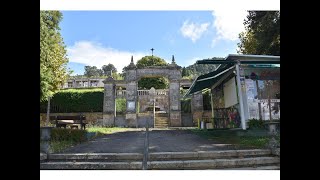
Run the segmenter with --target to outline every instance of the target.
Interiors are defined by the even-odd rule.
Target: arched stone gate
[[[125,90],[126,105],[126,109],[125,122],[126,126],[133,127],[138,127],[138,116],[137,112],[138,100],[138,81],[143,77],[155,77],[160,76],[168,78],[169,82],[169,125],[172,127],[177,127],[182,126],[181,115],[180,87],[181,73],[181,67],[176,64],[173,55],[172,58],[172,62],[166,66],[153,66],[141,68],[137,68],[133,61],[133,57],[131,57],[131,61],[126,72],[126,77],[125,82],[121,81],[121,84],[125,83],[126,91]],[[103,117],[103,124],[116,124],[115,110],[116,87],[119,81],[115,81],[112,77],[108,77],[104,82],[104,94]]]

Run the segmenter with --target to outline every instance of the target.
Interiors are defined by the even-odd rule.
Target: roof
[[[207,59],[199,60],[195,63],[200,64],[222,64],[235,63],[238,61],[243,64],[280,64],[280,56],[259,55],[247,55],[233,54],[229,54],[225,59],[217,60]]]
[[[223,77],[222,75],[234,69],[234,65],[232,64],[224,64],[220,66],[219,67],[216,71],[215,71],[202,75],[196,78],[189,89],[184,97],[188,96],[188,95],[202,90],[210,87],[216,83]]]

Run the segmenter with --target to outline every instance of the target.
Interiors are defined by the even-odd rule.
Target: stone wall
[[[190,113],[181,113],[182,126],[185,127],[192,127],[194,126],[192,118],[192,114]]]

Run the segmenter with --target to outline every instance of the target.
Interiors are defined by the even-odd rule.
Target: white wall
[[[236,86],[235,79],[234,77],[232,78],[223,85],[224,98],[225,104],[225,108],[227,108],[234,105],[238,103],[237,97]]]

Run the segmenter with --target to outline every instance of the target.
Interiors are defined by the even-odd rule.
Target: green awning
[[[184,97],[185,97],[191,94],[202,90],[206,88],[208,88],[212,86],[222,78],[222,75],[232,70],[233,70],[234,66],[233,64],[222,64],[217,70],[200,76],[195,80],[194,81],[188,91],[185,95]]]
[[[220,64],[219,68],[215,71],[200,76],[195,80],[194,80],[191,86],[188,91],[184,97],[185,97],[191,94],[202,90],[213,86],[216,83],[223,77],[223,74],[227,73],[231,70],[232,70],[235,65],[238,61],[240,64],[244,64],[251,67],[261,68],[262,67],[279,68],[280,62],[280,56],[260,55],[252,55],[234,54],[230,54],[225,58],[219,58],[205,59],[196,61],[196,64]]]

